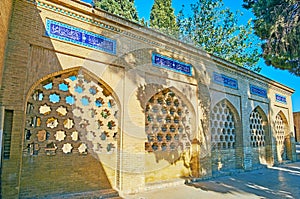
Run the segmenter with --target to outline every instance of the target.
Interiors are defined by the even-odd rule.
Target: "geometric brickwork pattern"
[[[222,101],[215,105],[211,112],[211,139],[212,149],[231,149],[235,148],[235,133],[236,135],[235,128],[234,116],[233,114],[229,107],[227,105],[225,100]]]
[[[145,144],[145,150],[149,152],[158,151],[176,151],[180,152],[183,151],[191,146],[191,131],[190,122],[191,118],[190,113],[188,109],[181,99],[173,93],[170,89],[166,89],[152,96],[146,105],[145,114],[145,129],[147,136],[147,141]]]
[[[117,106],[111,94],[103,85],[84,78],[83,74],[77,74],[77,72],[72,72],[49,78],[41,83],[34,89],[33,93],[28,99],[26,115],[25,140],[25,147],[24,152],[28,155],[35,155],[42,154],[53,155],[57,153],[67,154],[72,153],[87,154],[89,150],[98,153],[111,153],[116,149],[118,134]]]
[[[281,161],[281,160],[286,158],[284,156],[287,154],[284,154],[285,144],[285,131],[286,125],[282,118],[280,114],[277,114],[275,121],[275,130],[276,142],[277,150],[279,161]]]
[[[262,117],[259,112],[255,109],[250,115],[250,145],[253,147],[264,147],[265,145],[265,135]]]
[[[275,122],[276,138],[276,142],[277,146],[282,146],[284,145],[285,135],[285,125],[281,116],[278,114],[276,117]]]

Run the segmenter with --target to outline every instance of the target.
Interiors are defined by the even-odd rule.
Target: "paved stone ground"
[[[283,198],[292,199],[300,199],[300,162],[288,164],[246,172],[234,174],[230,176],[216,178],[211,180],[203,181],[187,185],[181,184],[176,186],[148,191],[142,193],[123,196],[127,199],[162,199],[166,198],[179,199],[192,199],[205,198],[216,199],[220,198],[229,199],[235,198],[244,199],[254,199],[258,198],[261,199],[265,198],[276,199],[285,199]]]

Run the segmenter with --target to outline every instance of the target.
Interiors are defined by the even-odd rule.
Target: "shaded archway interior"
[[[23,158],[21,189],[34,189],[42,195],[58,194],[61,191],[70,193],[74,192],[93,191],[112,188],[116,172],[116,156],[119,143],[118,110],[118,106],[116,101],[107,87],[99,81],[95,80],[84,70],[78,70],[81,68],[77,68],[73,70],[64,71],[48,76],[37,83],[28,94],[26,113],[26,124],[24,134]],[[40,187],[41,181],[47,181],[51,186],[46,188]],[[34,183],[22,183],[26,181],[28,176],[34,179]],[[103,166],[103,159],[106,160],[108,156],[112,161],[106,161]],[[64,184],[68,184],[69,190],[65,190]]]

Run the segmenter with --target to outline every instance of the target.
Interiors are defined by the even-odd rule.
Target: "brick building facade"
[[[1,134],[2,138],[1,175],[1,193],[4,198],[30,198],[62,195],[81,192],[94,192],[114,188],[121,193],[131,193],[155,187],[178,183],[187,178],[206,178],[233,170],[250,170],[265,165],[281,164],[287,160],[295,162],[294,131],[291,96],[294,90],[272,80],[208,54],[194,47],[147,28],[94,8],[89,4],[76,0],[8,0],[1,2],[1,14],[6,12],[3,24],[8,24],[1,34],[6,46],[0,46],[2,76],[0,101],[1,109]]]
[[[295,138],[296,142],[300,142],[300,112],[294,112],[293,114],[294,128],[295,134]]]

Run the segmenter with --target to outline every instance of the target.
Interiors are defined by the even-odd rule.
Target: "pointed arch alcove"
[[[276,155],[275,156],[277,162],[280,163],[281,163],[287,160],[292,160],[292,147],[290,142],[290,138],[289,131],[288,123],[287,119],[282,111],[279,111],[275,118],[274,126],[275,128],[274,136],[275,140]]]
[[[151,172],[146,173],[146,183],[151,183],[149,182],[175,179],[181,177],[187,177],[191,175],[190,154],[193,139],[197,138],[195,121],[196,121],[194,108],[188,99],[179,91],[173,87],[160,89],[154,94],[150,98],[146,103],[145,110],[145,130],[147,138],[146,139],[145,146],[147,167],[150,166],[146,170]]]
[[[261,164],[272,164],[272,152],[271,154],[272,149],[272,145],[269,126],[268,121],[268,119],[265,113],[260,106],[255,107],[250,114],[249,119],[249,128],[250,146],[252,150],[252,164],[253,166]]]
[[[24,130],[23,152],[22,179],[26,180],[26,176],[31,176],[36,183],[31,185],[27,183],[21,183],[21,189],[26,189],[30,186],[36,186],[29,189],[42,189],[46,183],[52,187],[46,190],[42,193],[47,195],[77,192],[90,191],[97,191],[103,189],[118,188],[120,175],[119,166],[120,131],[119,126],[120,122],[119,111],[120,104],[117,96],[109,86],[98,77],[82,67],[76,67],[49,75],[36,82],[29,91],[27,96],[25,129]],[[72,190],[64,190],[64,184],[68,184],[67,188],[72,186]]]
[[[211,110],[210,124],[211,136],[211,141],[212,163],[212,171],[217,172],[221,170],[226,170],[238,168],[241,168],[242,164],[242,149],[241,151],[242,143],[242,138],[241,121],[238,113],[236,109],[229,100],[223,99],[217,103]]]

